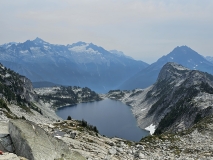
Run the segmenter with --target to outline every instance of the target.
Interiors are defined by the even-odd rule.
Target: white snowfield
[[[148,130],[152,136],[154,134],[156,127],[155,129],[156,126],[152,124],[144,129],[147,130]]]

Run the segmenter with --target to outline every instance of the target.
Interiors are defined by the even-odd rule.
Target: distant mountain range
[[[128,90],[138,88],[145,88],[155,83],[157,79],[159,73],[162,67],[168,62],[175,62],[179,64],[184,65],[183,66],[193,70],[198,70],[212,74],[213,74],[213,63],[207,60],[201,55],[197,53],[197,52],[186,46],[182,46],[180,47],[176,47],[173,51],[157,60],[156,62],[148,66],[147,68],[143,69],[130,78],[118,87],[120,89],[126,89]]]
[[[43,85],[48,83],[48,82],[56,84],[76,86],[84,87],[88,87],[98,92],[106,92],[111,89],[116,88],[122,83],[141,70],[147,67],[149,65],[144,62],[135,60],[130,57],[126,56],[121,52],[115,50],[111,51],[108,51],[103,48],[98,46],[91,43],[79,42],[69,45],[56,45],[46,42],[39,38],[35,38],[37,39],[31,41],[29,40],[23,43],[17,43],[13,42],[1,45],[0,48],[0,62],[5,66],[29,78],[33,82],[42,82],[38,85]]]
[[[103,93],[113,89],[122,89],[129,90],[137,88],[145,88],[155,83],[158,75],[162,67],[168,62],[175,62],[193,70],[199,70],[213,74],[213,57],[207,57],[205,58],[187,46],[176,47],[173,51],[157,60],[156,62],[150,65],[142,61],[138,61],[124,54],[123,52],[115,50],[108,51],[103,48],[91,43],[79,42],[66,45],[56,45],[46,42],[39,38],[31,41],[29,40],[23,43],[17,43],[13,42],[1,45],[0,46],[0,62],[5,66],[29,78],[33,83],[35,87],[55,86],[56,85],[88,87],[97,92]]]

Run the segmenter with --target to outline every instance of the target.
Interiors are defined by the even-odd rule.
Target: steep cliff
[[[151,125],[155,126],[155,133],[161,133],[166,131],[170,131],[174,132],[179,131],[186,129],[190,127],[201,119],[213,113],[213,76],[207,73],[202,72],[195,70],[190,70],[178,64],[174,63],[167,63],[160,72],[156,83],[148,88],[143,90],[139,89],[131,91],[116,91],[108,93],[108,97],[112,97],[116,95],[121,95],[118,99],[132,106],[132,110],[138,121],[140,127],[145,128]]]

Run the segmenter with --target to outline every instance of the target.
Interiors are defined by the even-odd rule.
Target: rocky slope
[[[157,82],[153,85],[146,89],[138,89],[131,91],[112,91],[108,93],[108,97],[117,99],[132,106],[133,113],[137,119],[139,126],[143,128],[154,126],[156,130],[155,133],[159,133],[167,131],[174,132],[184,130],[190,127],[201,119],[213,113],[213,100],[212,102],[213,94],[213,76],[207,73],[202,72],[194,70],[190,70],[180,65],[173,63],[167,63],[162,69],[159,74]]]
[[[145,149],[146,160],[147,159],[166,159],[187,160],[196,160],[198,159],[209,160],[213,159],[213,142],[212,144],[213,139],[212,134],[213,136],[213,116],[209,116],[205,118],[204,118],[199,122],[195,125],[189,129],[186,130],[178,133],[179,134],[167,134],[165,133],[160,135],[147,137],[141,140],[141,145],[143,145]]]
[[[28,159],[33,160],[39,160],[43,159],[47,160],[51,160],[55,159],[56,160],[64,159],[75,160],[84,160],[86,159],[76,152],[72,152],[66,144],[62,141],[50,135],[49,135],[41,128],[34,123],[28,121],[22,120],[11,120],[9,124],[9,131],[11,139],[12,139],[15,150],[15,153],[20,156],[26,157]]]
[[[193,70],[197,70],[205,72],[208,72],[209,74],[213,74],[213,64],[207,60],[201,55],[187,46],[181,46],[179,47],[175,47],[173,51],[166,55],[161,57],[155,62],[150,65],[144,69],[143,69],[137,73],[118,87],[120,89],[126,89],[130,90],[138,88],[146,88],[155,83],[162,68],[167,62],[174,62],[182,65],[183,66]]]
[[[70,120],[58,122],[51,124],[39,124],[38,126],[34,124],[28,127],[27,126],[27,130],[31,129],[32,135],[34,135],[36,139],[41,139],[47,136],[51,139],[51,135],[57,139],[51,141],[60,141],[60,143],[66,143],[70,150],[69,153],[79,153],[88,160],[118,160],[122,159],[135,160],[144,160],[153,159],[157,160],[162,159],[172,159],[183,160],[204,159],[209,160],[213,158],[213,145],[212,141],[213,127],[213,117],[210,116],[203,119],[195,125],[194,125],[189,129],[183,131],[176,134],[166,133],[159,135],[150,136],[142,139],[141,141],[137,143],[117,138],[110,138],[104,137],[83,126],[81,121]],[[16,127],[17,123],[19,127],[24,127],[20,124],[24,123],[26,125],[30,122],[25,122],[23,121],[19,122],[12,122]],[[28,137],[29,143],[34,146],[38,144],[32,143],[32,139]],[[39,149],[33,148],[33,153],[39,152]],[[48,155],[41,151],[37,156],[44,154]],[[60,144],[59,146],[57,142],[56,149],[60,149]],[[36,133],[40,132],[44,133],[45,129],[45,135]],[[51,145],[44,148],[46,149],[51,147]],[[74,154],[77,155],[81,158],[80,154]],[[33,131],[33,125],[36,128]],[[55,152],[52,156],[57,154]],[[47,159],[50,157],[46,157]],[[50,142],[46,143],[49,144]]]
[[[73,105],[79,103],[85,102],[96,101],[102,100],[102,98],[96,93],[90,89],[86,87],[85,88],[81,88],[76,86],[71,87],[73,86],[65,87],[62,86],[58,87],[53,87],[35,88],[34,90],[37,95],[38,95],[40,103],[41,101],[45,103],[46,102],[50,104],[51,104],[52,107],[55,108],[67,105]]]

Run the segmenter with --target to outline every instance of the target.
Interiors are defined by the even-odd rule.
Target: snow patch
[[[87,45],[76,46],[68,49],[71,51],[79,53],[84,52],[84,53],[93,54],[102,54],[100,52],[96,51],[95,51],[91,48],[87,48],[89,49],[85,48],[89,46],[89,44],[85,44]]]
[[[49,46],[44,45],[44,49],[46,50],[51,49]]]
[[[151,124],[151,125],[145,128],[145,130],[149,131],[151,135],[153,135],[155,131],[155,125]]]
[[[6,73],[5,77],[7,78],[11,76],[9,73]]]
[[[145,108],[143,109],[140,110],[143,111],[147,109],[148,108]]]
[[[27,54],[28,52],[28,50],[23,50],[19,52],[22,54]]]

